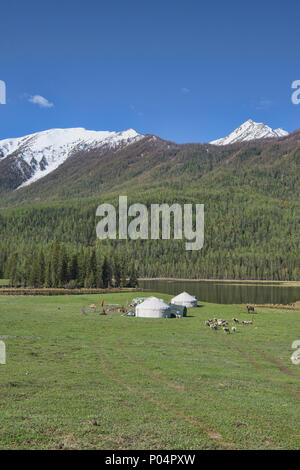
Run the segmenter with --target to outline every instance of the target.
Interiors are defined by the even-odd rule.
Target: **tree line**
[[[74,288],[83,287],[87,288],[130,287],[136,287],[138,283],[137,280],[138,275],[135,264],[126,255],[118,254],[113,254],[112,252],[102,253],[99,247],[82,247],[78,250],[75,250],[69,246],[57,241],[47,246],[42,246],[27,253],[21,250],[15,251],[9,254],[2,270],[2,276],[8,279],[13,287],[21,287]]]
[[[17,285],[28,285],[37,284],[51,286],[72,284],[80,286],[106,285],[102,272],[105,257],[110,267],[111,283],[130,278],[130,273],[136,271],[140,277],[167,277],[235,279],[300,280],[300,227],[299,171],[286,174],[272,169],[223,172],[212,180],[207,180],[202,188],[198,181],[187,184],[168,181],[160,188],[147,189],[143,194],[133,192],[128,198],[128,206],[134,202],[141,202],[149,207],[151,203],[203,203],[205,208],[205,236],[202,251],[186,252],[183,240],[111,240],[99,241],[96,237],[96,208],[100,202],[110,202],[117,208],[117,197],[105,198],[80,198],[67,201],[38,203],[0,210],[0,278],[9,278]],[[93,252],[96,259],[97,269],[90,269],[95,263],[90,257]],[[43,276],[36,274],[41,269]],[[119,274],[120,269],[127,272]],[[37,264],[45,267],[39,269]],[[58,242],[59,248],[54,248]]]

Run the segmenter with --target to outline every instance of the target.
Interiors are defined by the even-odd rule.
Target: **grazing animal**
[[[238,325],[239,321],[239,320],[235,318],[231,319],[235,322],[233,323],[237,323]]]
[[[211,325],[210,321],[206,321],[205,324],[206,326],[210,326]]]
[[[232,327],[231,330],[232,328],[232,332],[236,332],[236,327]]]
[[[210,327],[212,329],[217,330],[218,328],[219,327],[215,324],[211,324]]]
[[[223,327],[224,332],[228,334],[230,333],[230,332],[229,328],[225,327]]]
[[[254,307],[250,305],[247,305],[247,309],[248,313],[253,312],[254,314],[255,310]]]

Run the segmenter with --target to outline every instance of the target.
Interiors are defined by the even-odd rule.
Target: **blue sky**
[[[131,127],[142,133],[152,133],[177,142],[205,142],[225,135],[249,118],[291,131],[300,128],[300,106],[291,103],[291,85],[294,80],[300,80],[300,49],[299,45],[300,1],[254,0],[248,3],[233,0],[204,2],[191,0],[137,1],[65,0],[46,2],[32,0],[1,2],[0,55],[0,79],[7,84],[7,105],[0,105],[0,138],[14,137],[54,127],[81,127],[98,130],[121,130]],[[40,96],[47,100],[42,103]]]

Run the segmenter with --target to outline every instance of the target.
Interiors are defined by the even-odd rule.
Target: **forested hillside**
[[[48,273],[53,257],[54,241],[59,241],[58,265],[68,266],[66,274],[55,280],[54,284],[100,285],[106,277],[102,275],[104,261],[110,265],[111,277],[124,279],[131,276],[159,276],[197,278],[300,280],[300,131],[291,135],[277,140],[259,141],[220,147],[207,144],[193,144],[179,145],[150,136],[125,148],[111,152],[78,152],[51,174],[23,189],[12,191],[3,186],[0,216],[0,275],[14,280],[16,285],[50,285],[53,276]],[[139,202],[149,205],[153,203],[203,203],[205,207],[205,241],[202,251],[186,252],[184,240],[99,241],[96,237],[96,207],[103,202],[113,202],[117,208],[119,195],[128,195],[128,203]],[[31,267],[41,258],[49,268],[37,282]],[[84,270],[92,256],[96,258],[97,270]],[[72,274],[71,266],[73,257],[77,258],[78,274]],[[123,274],[118,274],[119,264]]]

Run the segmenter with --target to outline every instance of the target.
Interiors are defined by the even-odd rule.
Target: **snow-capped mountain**
[[[90,155],[96,153],[89,151],[97,149],[95,165],[98,166],[98,158],[104,158],[104,154],[110,159],[116,155],[116,151],[141,141],[145,142],[149,138],[131,129],[120,132],[98,131],[87,130],[83,128],[72,128],[68,129],[52,129],[28,135],[23,137],[0,140],[0,175],[2,191],[19,189],[41,179],[54,171],[65,163],[69,168],[74,162],[74,158],[78,158],[83,168]],[[222,145],[251,140],[286,136],[289,133],[281,129],[273,130],[267,125],[249,120],[243,124],[228,136],[211,142],[211,144]],[[165,145],[163,140],[150,135],[150,153],[154,149],[155,143],[159,146]],[[73,159],[69,160],[72,155]]]
[[[81,128],[72,128],[68,129],[52,129],[17,138],[7,139],[0,141],[0,162],[10,157],[11,163],[18,172],[22,174],[23,178],[22,184],[18,186],[19,188],[23,186],[28,185],[50,173],[57,168],[76,152],[82,150],[88,150],[97,148],[108,149],[114,149],[128,145],[145,137],[132,129],[130,129],[120,132],[98,131],[92,131]]]
[[[259,139],[273,138],[286,136],[290,133],[280,128],[276,129],[275,130],[263,123],[257,123],[250,119],[244,123],[227,136],[210,142],[211,144],[218,145],[223,145],[232,144],[236,142],[249,141]]]

